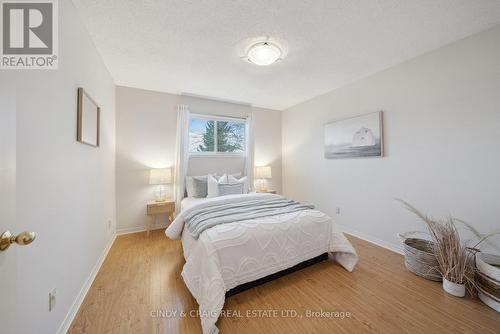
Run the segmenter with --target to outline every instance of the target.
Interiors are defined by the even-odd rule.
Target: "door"
[[[7,79],[12,76],[1,73],[0,76],[0,234],[7,230],[17,234],[19,228],[16,224],[16,199],[15,195],[16,187],[16,103],[15,86]],[[16,333],[16,301],[17,245],[12,245],[5,251],[0,251],[0,333]]]

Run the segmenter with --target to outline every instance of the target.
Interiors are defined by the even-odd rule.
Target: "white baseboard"
[[[142,232],[147,230],[145,226],[137,226],[133,227],[121,228],[117,229],[117,235],[121,235],[133,233]],[[160,225],[156,225],[152,226],[151,231],[154,230],[161,229],[165,229],[170,225],[168,224],[162,224]]]
[[[366,234],[362,233],[351,228],[346,226],[337,224],[337,226],[341,231],[379,246],[400,254],[404,254],[403,249],[403,245],[401,244],[396,244],[385,241]]]
[[[59,328],[57,332],[59,334],[66,334],[84,299],[92,284],[104,261],[116,238],[116,233],[115,233],[102,253],[87,279],[81,289],[69,310],[65,318]]]

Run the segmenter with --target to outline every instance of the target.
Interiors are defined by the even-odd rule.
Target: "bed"
[[[331,218],[318,210],[302,207],[296,210],[278,210],[275,215],[257,214],[268,209],[260,210],[259,204],[255,204],[255,210],[249,209],[245,216],[231,215],[227,216],[225,212],[232,212],[239,208],[256,203],[279,203],[286,200],[278,194],[255,194],[233,195],[200,199],[184,199],[181,211],[165,232],[170,239],[181,239],[186,262],[181,274],[188,288],[199,304],[199,314],[204,334],[219,333],[215,324],[223,307],[226,293],[244,285],[283,271],[328,253],[328,257],[343,266],[347,271],[352,271],[357,261],[357,255],[353,247],[341,232],[337,230]],[[203,215],[209,215],[213,218],[207,229],[193,233],[193,220]],[[240,217],[235,221],[231,221],[232,217]]]

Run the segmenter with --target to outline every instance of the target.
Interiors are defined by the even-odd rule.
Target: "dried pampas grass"
[[[405,201],[400,199],[396,199],[401,202],[406,209],[413,213],[425,223],[435,244],[434,253],[439,264],[441,274],[449,281],[458,284],[465,284],[472,294],[474,290],[474,271],[473,252],[469,251],[474,249],[468,248],[461,240],[455,224],[455,219],[451,217],[445,220],[435,220],[423,214],[417,209]]]

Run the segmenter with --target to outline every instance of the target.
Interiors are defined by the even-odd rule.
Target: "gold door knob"
[[[3,251],[9,248],[10,245],[15,242],[19,245],[27,245],[29,244],[35,239],[36,235],[34,232],[25,231],[20,233],[16,236],[13,236],[10,231],[5,231],[0,237],[0,251]]]

